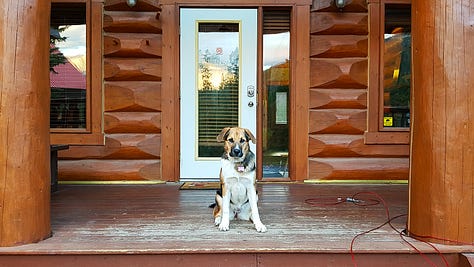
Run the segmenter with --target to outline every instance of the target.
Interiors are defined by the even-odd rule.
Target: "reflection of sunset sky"
[[[86,25],[84,24],[82,25],[71,25],[66,29],[60,33],[61,37],[66,37],[67,39],[62,42],[58,42],[56,45],[59,49],[73,66],[78,70],[84,74],[86,70]]]
[[[272,34],[266,34],[263,36],[264,48],[265,46],[263,58],[264,62],[263,65],[265,70],[273,66],[283,63],[289,59],[289,40],[290,36],[288,31],[284,33]],[[237,33],[231,33],[227,32],[221,33],[211,32],[213,33],[199,33],[199,50],[203,53],[207,48],[211,54],[215,54],[216,48],[222,48],[223,52],[221,59],[224,63],[229,59],[229,55],[234,51],[238,36]],[[216,35],[220,35],[217,38]]]
[[[215,55],[217,47],[222,49],[222,53],[223,54],[219,55],[221,62],[225,64],[228,63],[229,57],[233,51],[237,48],[239,43],[238,40],[239,37],[237,32],[208,32],[210,33],[203,32],[199,32],[199,50],[201,55],[208,49],[211,55]]]
[[[265,34],[263,37],[263,45],[264,49],[263,60],[263,69],[265,70],[271,67],[285,62],[289,57],[289,38],[290,36],[288,31],[283,33],[273,34]]]
[[[67,57],[72,57],[86,54],[86,25],[84,24],[82,25],[73,25],[69,26],[65,31],[60,32],[61,37],[65,37],[67,38],[65,42],[60,42],[55,45],[60,48],[60,51]]]
[[[284,62],[289,58],[289,49],[288,45],[289,41],[289,32],[274,34],[265,34],[263,37],[264,47],[263,64],[264,70]],[[203,53],[207,48],[211,54],[215,54],[217,48],[223,48],[222,54],[220,57],[223,63],[227,63],[231,54],[235,49],[238,42],[238,33],[226,32],[218,33],[214,32],[210,33],[199,33],[199,48]],[[86,54],[86,29],[85,25],[71,25],[65,31],[61,32],[61,37],[67,37],[67,41],[58,43],[57,46],[66,57],[73,57]]]

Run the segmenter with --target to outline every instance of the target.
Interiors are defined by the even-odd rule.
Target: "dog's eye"
[[[240,141],[240,143],[245,143],[247,141],[245,139],[241,138]]]
[[[231,138],[227,140],[228,142],[233,143],[234,143],[234,142],[233,138]]]

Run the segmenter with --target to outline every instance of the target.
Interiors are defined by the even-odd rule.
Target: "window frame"
[[[75,129],[71,128],[50,128],[50,144],[85,145],[104,145],[104,134],[102,129],[103,121],[103,114],[102,96],[103,92],[102,73],[102,18],[103,0],[51,0],[51,3],[86,3],[86,51],[87,55],[86,86],[86,128]]]
[[[369,3],[368,9],[369,13],[369,68],[368,101],[368,123],[366,132],[364,134],[365,144],[409,144],[410,138],[410,127],[404,128],[387,128],[383,126],[383,89],[384,48],[384,41],[385,9],[386,4],[411,4],[412,0],[374,0]]]

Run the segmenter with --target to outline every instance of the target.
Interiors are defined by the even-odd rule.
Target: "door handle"
[[[255,95],[255,87],[253,85],[249,85],[248,87],[247,85],[247,96],[250,97],[254,97]]]

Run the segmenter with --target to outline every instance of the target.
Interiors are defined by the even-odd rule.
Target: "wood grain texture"
[[[118,181],[123,180],[128,181],[161,180],[160,161],[156,159],[143,160],[115,160],[93,159],[82,159],[80,160],[63,160],[58,162],[59,170],[58,174],[61,178],[62,181]]]
[[[329,12],[366,12],[367,10],[367,0],[354,0],[346,1],[346,6],[341,10],[340,10],[335,6],[334,1],[335,0],[313,0],[312,6],[312,11]]]
[[[163,89],[161,92],[162,125],[161,129],[162,137],[161,156],[162,160],[161,163],[162,179],[169,181],[178,181],[180,164],[179,157],[180,137],[179,120],[180,116],[178,116],[179,112],[179,76],[175,74],[179,73],[179,23],[178,8],[173,4],[168,5],[163,5],[161,18],[163,30],[163,54],[168,56],[163,57],[163,65],[167,67],[162,69],[162,85]]]
[[[311,110],[310,113],[309,133],[312,134],[363,134],[365,130],[366,126],[366,110],[352,109],[329,109],[325,110]]]
[[[386,145],[366,145],[364,141],[364,137],[361,135],[328,134],[309,135],[309,156],[312,157],[409,157],[409,145],[394,145],[389,147]]]
[[[104,133],[161,133],[161,113],[157,112],[108,112],[104,114]]]
[[[138,60],[133,58],[104,58],[104,77],[105,81],[161,81],[161,72],[162,68],[161,63],[161,59],[148,59],[146,58]]]
[[[367,88],[367,71],[368,63],[366,58],[357,58],[327,59],[311,58],[311,71],[310,88],[344,88],[363,89]]]
[[[306,163],[308,142],[307,135],[309,124],[308,102],[309,96],[309,78],[311,74],[309,50],[309,36],[310,26],[309,15],[310,11],[309,6],[302,5],[294,8],[292,17],[297,18],[294,24],[299,34],[296,34],[296,38],[292,42],[293,47],[291,54],[292,61],[291,74],[291,83],[290,87],[298,90],[290,90],[290,117],[289,138],[290,136],[289,147],[290,156],[289,160],[290,170],[290,178],[293,180],[304,180],[307,176],[308,168]],[[292,29],[293,33],[296,30]]]
[[[104,87],[104,112],[156,112],[161,111],[161,82],[139,81],[141,82],[105,82]]]
[[[354,109],[363,109],[367,108],[367,90],[363,89],[311,89],[310,94],[309,109],[335,109],[339,108]]]
[[[387,180],[404,180],[408,179],[409,170],[408,165],[409,158],[403,158],[309,158],[309,179],[324,180],[378,180],[382,179]]]
[[[161,24],[159,19],[160,15],[156,12],[118,11],[105,11],[104,16],[103,23],[104,31],[108,32],[123,33],[154,33],[161,34]]]
[[[357,57],[368,57],[368,37],[361,35],[311,35],[311,47],[311,57],[332,58]]]
[[[311,34],[334,35],[368,35],[368,17],[367,13],[347,13],[343,12],[339,13],[329,12],[311,12]]]
[[[140,159],[159,159],[160,155],[161,139],[159,134],[107,134],[105,138],[105,146],[70,146],[69,150],[60,151],[59,156],[63,159],[127,159],[131,160]]]
[[[145,58],[152,57],[162,57],[162,43],[160,34],[149,34],[143,33],[139,34],[135,33],[106,33],[104,36],[104,53],[103,51],[105,57],[141,57]]]
[[[0,266],[71,267],[83,266],[98,267],[108,266],[121,267],[140,266],[155,267],[210,266],[224,265],[229,267],[246,266],[251,267],[264,266],[279,267],[294,266],[303,267],[326,266],[349,267],[354,266],[349,253],[349,246],[353,237],[387,220],[382,205],[363,207],[349,203],[327,206],[316,206],[341,197],[348,197],[362,191],[378,193],[386,201],[392,216],[407,214],[408,185],[386,185],[268,184],[258,185],[260,213],[269,230],[264,234],[257,234],[251,223],[244,221],[232,221],[230,231],[222,233],[213,225],[212,210],[207,207],[213,201],[215,192],[211,190],[179,190],[179,183],[156,185],[96,185],[92,186],[60,185],[59,190],[52,198],[52,224],[54,235],[49,239],[33,245],[8,248],[0,248]],[[425,254],[423,258],[410,246],[401,241],[400,236],[387,225],[376,231],[358,238],[354,244],[355,259],[359,266],[415,267],[427,266],[425,260],[429,259],[437,266],[444,266],[443,259],[427,245],[412,239],[408,240]],[[469,251],[470,246],[438,246],[450,266],[457,266],[458,252]],[[392,221],[396,229],[405,228],[406,216]],[[310,198],[315,198],[316,207],[303,202]],[[361,196],[371,198],[370,194]]]
[[[0,1],[0,57],[0,124],[0,246],[16,246],[28,243],[37,242],[48,237],[51,233],[50,220],[50,175],[49,112],[40,112],[49,109],[50,94],[49,83],[49,57],[47,52],[49,48],[49,23],[50,5],[49,1],[31,0],[22,1]]]
[[[443,242],[456,241],[474,243],[474,152],[474,94],[473,90],[474,54],[471,48],[474,41],[472,18],[474,1],[457,1],[435,0],[428,2],[414,0],[412,8],[415,14],[412,31],[413,37],[413,72],[414,88],[411,100],[413,109],[411,170],[410,189],[411,195],[409,229],[413,234],[425,236],[434,242]]]
[[[127,6],[126,1],[120,0],[105,0],[104,5],[104,9],[108,11],[137,11],[135,10],[144,11],[153,11],[157,12],[161,11],[160,4],[161,1],[157,0],[140,0],[136,1],[136,5],[133,7]]]

